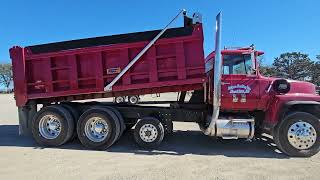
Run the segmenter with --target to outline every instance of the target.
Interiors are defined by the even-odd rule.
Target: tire
[[[125,97],[121,96],[117,97],[115,97],[114,102],[118,104],[123,103],[125,103]]]
[[[78,120],[79,120],[80,115],[79,111],[75,109],[75,108],[70,105],[64,104],[61,105],[70,112],[73,117],[74,121],[75,126],[76,125]],[[77,136],[77,131],[75,127],[74,130],[74,131],[69,141],[71,141],[75,140]]]
[[[171,119],[171,116],[167,116],[166,114],[160,114],[154,113],[156,114],[152,114],[151,116],[156,118],[156,119],[160,120],[160,121],[162,124],[164,128],[165,135],[169,135],[173,133],[173,123]]]
[[[320,119],[311,114],[304,112],[293,112],[286,116],[275,128],[273,137],[275,142],[281,151],[290,156],[299,157],[310,157],[314,155],[319,152],[320,148]]]
[[[111,115],[113,119],[116,126],[116,139],[114,139],[113,143],[111,144],[113,144],[120,138],[122,134],[121,130],[121,126],[119,117],[121,117],[121,115],[118,117],[116,113],[111,110],[109,106],[105,107],[102,106],[98,107],[100,106],[94,108],[100,109],[104,111],[105,111]]]
[[[103,108],[106,108],[112,111],[117,117],[120,124],[120,132],[119,139],[125,130],[126,128],[125,122],[124,124],[124,120],[121,114],[116,108],[109,106]]]
[[[144,148],[151,149],[155,148],[160,145],[164,137],[164,129],[162,124],[158,119],[151,117],[146,117],[144,118],[143,118],[139,121],[137,123],[134,130],[134,137],[136,142],[139,146]],[[148,135],[145,134],[143,135],[143,130],[147,130],[144,133],[152,133]]]
[[[120,124],[118,119],[116,115],[111,110],[101,107],[95,107],[88,110],[81,115],[77,125],[77,131],[78,137],[81,143],[86,147],[90,149],[100,150],[104,150],[111,146],[118,139],[120,135]],[[103,130],[107,130],[107,134],[101,137],[100,137],[93,136],[99,133],[95,130],[94,131],[89,130],[90,122],[91,122],[96,118],[97,118],[104,123],[103,128]]]
[[[74,120],[70,112],[60,105],[55,105],[51,106],[44,107],[38,112],[37,112],[32,121],[32,133],[33,137],[38,144],[45,146],[53,146],[53,147],[62,145],[67,142],[71,138],[74,131],[75,126],[74,124]]]
[[[128,99],[129,104],[138,104],[139,100],[139,96],[129,96]]]

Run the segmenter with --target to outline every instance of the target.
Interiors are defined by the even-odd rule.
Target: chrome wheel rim
[[[303,150],[312,147],[315,143],[317,138],[317,134],[315,129],[312,125],[308,123],[303,121],[299,121],[291,125],[289,129],[287,134],[288,138],[290,144],[297,149]]]
[[[158,135],[158,131],[156,127],[154,125],[150,124],[145,124],[140,128],[139,132],[140,138],[145,142],[151,142],[155,141]]]
[[[107,121],[99,117],[91,117],[93,118],[89,118],[85,125],[85,134],[87,138],[94,142],[101,142],[105,140],[109,133],[109,127]]]
[[[58,137],[60,135],[61,131],[61,122],[57,116],[53,115],[46,115],[42,117],[39,122],[39,131],[42,137],[43,137],[46,139],[54,139]]]

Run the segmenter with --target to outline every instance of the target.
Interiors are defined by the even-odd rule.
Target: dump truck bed
[[[38,45],[23,47],[16,46],[10,49],[10,55],[12,60],[15,89],[15,95],[18,106],[22,106],[33,100],[44,101],[48,102],[53,101],[67,101],[97,98],[168,92],[173,92],[189,90],[200,89],[205,79],[204,70],[203,35],[202,24],[196,24],[191,26],[168,29],[161,37],[121,78],[113,87],[111,92],[105,92],[104,87],[114,79],[128,64],[161,30],[125,34],[84,39]]]

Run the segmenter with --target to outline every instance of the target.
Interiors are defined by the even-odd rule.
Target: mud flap
[[[32,119],[36,113],[37,111],[37,106],[35,105],[30,105],[32,106],[28,106],[18,107],[18,111],[19,125],[19,135],[24,136],[31,136],[31,127]]]

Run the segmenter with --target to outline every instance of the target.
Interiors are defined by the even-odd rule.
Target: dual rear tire
[[[37,112],[32,121],[32,135],[37,143],[43,146],[55,147],[60,146],[73,139],[77,136],[83,145],[88,148],[91,149],[103,150],[109,147],[118,140],[125,129],[125,125],[122,116],[115,108],[109,107],[94,107],[85,111],[79,118],[79,112],[70,106],[68,105],[53,105],[51,106],[44,107],[38,112]]]
[[[57,105],[50,106],[44,107],[34,116],[32,123],[32,134],[36,142],[41,145],[50,146],[58,146],[62,145],[71,139],[74,134],[75,124],[75,120],[73,116],[65,107]]]
[[[115,109],[111,109],[100,107],[95,107],[84,112],[81,116],[78,122],[77,129],[78,138],[84,146],[90,149],[100,150],[104,150],[108,148],[118,140],[122,134],[125,128],[123,120],[121,116]]]

